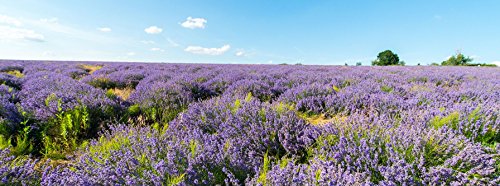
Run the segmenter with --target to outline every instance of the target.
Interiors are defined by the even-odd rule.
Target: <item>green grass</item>
[[[388,86],[384,85],[385,86],[381,86],[381,90],[384,92],[385,92],[389,93],[393,91],[393,87]]]
[[[452,127],[450,128],[456,129],[458,128],[459,118],[460,117],[459,113],[455,111],[444,117],[436,116],[430,121],[430,125],[436,129],[438,129],[446,125]]]
[[[270,168],[271,164],[271,162],[268,156],[268,153],[266,152],[263,158],[263,164],[260,171],[257,182],[262,184],[263,185],[267,185],[267,174]]]
[[[429,121],[430,126],[436,129],[442,128],[443,126],[447,126],[468,138],[473,140],[484,145],[485,146],[493,148],[500,142],[500,132],[498,128],[494,128],[491,124],[487,126],[486,125],[487,118],[480,112],[482,108],[478,107],[467,115],[461,116],[459,112],[455,111],[445,116],[436,116]],[[488,118],[492,124],[496,121],[496,117],[492,118]],[[460,129],[459,125],[461,121],[465,123],[463,125]],[[479,126],[477,126],[477,122],[480,122]],[[443,111],[445,109],[439,109]]]

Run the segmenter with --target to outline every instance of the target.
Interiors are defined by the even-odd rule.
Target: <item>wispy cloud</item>
[[[55,17],[51,17],[53,18],[44,18],[40,19],[40,22],[47,23],[58,23],[58,21],[59,19]]]
[[[189,52],[195,54],[212,55],[221,55],[228,51],[230,49],[230,45],[225,45],[219,48],[206,48],[199,46],[189,46],[186,48],[185,49],[186,52]]]
[[[171,39],[172,38],[167,38],[167,40],[171,46],[176,47],[181,46],[176,42]]]
[[[240,57],[245,56],[245,52],[243,51],[237,51],[235,54],[235,55]]]
[[[18,26],[16,27],[22,26],[22,22],[19,20],[15,18],[8,16],[4,15],[0,15],[0,23],[11,25]]]
[[[12,17],[4,15],[0,15],[0,40],[26,40],[39,42],[43,42],[45,37],[41,34],[38,33],[33,30],[24,28],[22,28],[23,24],[19,19]]]
[[[44,35],[40,34],[33,30],[29,29],[23,28],[23,23],[19,19],[12,17],[4,15],[0,15],[0,40],[26,40],[40,42],[46,41]]]
[[[155,42],[150,40],[142,40],[141,43],[146,44],[155,44]]]
[[[160,48],[152,48],[149,50],[154,51],[164,52],[164,50]]]
[[[59,21],[52,21],[55,19],[45,21],[44,19],[38,20],[27,19],[23,19],[23,22],[37,29],[37,30],[44,31],[43,33],[49,33],[53,34],[56,33],[62,37],[66,37],[74,39],[78,39],[91,42],[98,43],[124,43],[126,39],[120,39],[107,36],[93,32],[88,30],[84,30],[79,28],[59,23]]]
[[[110,32],[113,30],[111,28],[107,27],[102,27],[97,29],[100,31],[103,32]]]
[[[149,27],[144,29],[145,32],[149,34],[158,34],[162,32],[163,30],[163,29],[156,26],[151,26]]]
[[[182,23],[181,24],[182,27],[193,29],[198,28],[204,29],[207,22],[207,20],[203,18],[196,18],[188,17],[187,20]]]
[[[45,41],[45,37],[41,34],[38,33],[33,30],[8,26],[0,26],[0,40],[15,40],[19,39],[32,41],[41,42]]]
[[[130,56],[135,56],[137,54],[134,52],[129,52],[125,55]]]

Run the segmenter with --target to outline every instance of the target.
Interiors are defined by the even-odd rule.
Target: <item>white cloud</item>
[[[498,66],[500,66],[500,61],[494,61],[490,63],[497,65]]]
[[[235,55],[240,57],[245,56],[245,52],[243,51],[237,51],[235,54]]]
[[[155,42],[150,40],[142,40],[141,43],[146,44],[155,44]]]
[[[129,52],[128,51],[127,56],[133,56],[137,54],[134,52]]]
[[[39,30],[44,31],[44,33],[56,33],[60,35],[56,39],[65,38],[63,37],[74,39],[78,39],[83,41],[87,41],[95,43],[112,43],[116,44],[119,43],[123,44],[127,39],[120,39],[97,33],[87,30],[83,30],[79,28],[73,27],[56,22],[51,22],[48,20],[45,22],[38,20],[22,19],[26,24],[36,28]]]
[[[206,48],[199,46],[189,46],[183,51],[189,52],[195,54],[213,55],[221,55],[228,51],[230,49],[230,45],[225,45],[219,48]]]
[[[0,15],[0,23],[8,24],[9,25],[20,26],[22,25],[21,21],[18,20],[18,19],[11,17],[3,15]]]
[[[58,23],[58,18],[54,17],[52,18],[46,18],[40,19],[40,22],[45,23]]]
[[[102,27],[97,29],[100,31],[103,32],[110,32],[113,30],[111,28],[107,27]]]
[[[182,27],[193,29],[197,28],[201,28],[204,29],[207,22],[207,20],[203,18],[196,18],[188,17],[186,21],[182,23],[181,24]]]
[[[43,42],[45,38],[44,37],[44,36],[32,30],[7,26],[0,26],[0,40],[12,40],[21,39],[39,42]]]
[[[160,48],[152,48],[149,50],[154,51],[164,52],[164,50]]]
[[[163,30],[163,29],[156,26],[151,26],[143,30],[147,33],[150,34],[158,34],[162,32]]]

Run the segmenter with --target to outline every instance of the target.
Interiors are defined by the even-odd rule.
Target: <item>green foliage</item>
[[[494,128],[491,124],[486,126],[487,121],[481,113],[480,115],[480,107],[478,107],[466,116],[460,117],[459,112],[453,112],[446,116],[442,117],[437,116],[430,120],[430,125],[436,129],[438,129],[446,125],[460,133],[466,137],[487,146],[494,148],[496,144],[500,143],[500,132],[498,128]],[[490,123],[495,123],[496,118],[490,118]],[[460,121],[464,121],[463,126],[459,128]]]
[[[353,83],[352,80],[348,79],[347,79],[343,81],[340,87],[340,88],[344,88],[351,85]]]
[[[269,170],[271,165],[271,161],[269,157],[268,158],[268,153],[266,152],[263,158],[264,158],[262,167],[260,171],[260,173],[258,179],[258,183],[261,183],[263,185],[267,185],[267,174]]]
[[[14,76],[18,78],[23,78],[24,76],[24,75],[21,71],[17,70],[10,70],[12,71],[7,71],[6,73]]]
[[[140,111],[137,111],[136,108],[131,108],[133,109],[129,110],[131,114],[137,114],[139,113],[146,117],[146,123],[152,125],[157,124],[162,126],[167,125],[172,120],[180,113],[185,110],[188,106],[183,106],[179,108],[168,108],[162,107],[153,106],[149,107],[140,107]]]
[[[462,133],[467,137],[472,139],[477,142],[481,143],[486,146],[489,146],[495,148],[496,144],[500,143],[500,132],[498,128],[494,128],[491,124],[487,126],[485,125],[487,120],[486,121],[484,117],[485,116],[480,113],[480,107],[478,107],[472,111],[467,117],[466,120],[468,124],[468,126]],[[490,122],[495,124],[496,118],[490,118]],[[477,129],[472,126],[476,126],[477,121],[481,124],[480,125]],[[477,130],[477,135],[474,135],[473,131],[474,131]]]
[[[16,136],[16,140],[15,143],[11,149],[11,153],[18,156],[21,155],[26,154],[31,154],[29,153],[33,152],[34,146],[33,148],[32,140],[29,135],[31,128],[30,126],[27,126],[23,128],[23,130]]]
[[[393,91],[393,87],[384,85],[385,86],[381,86],[381,90],[384,92],[385,92],[389,93]]]
[[[247,102],[250,102],[252,99],[252,94],[250,91],[245,98],[246,103]]]
[[[3,135],[0,135],[0,149],[4,149],[10,146],[11,142],[10,139],[6,139]]]
[[[436,129],[438,129],[445,125],[447,125],[454,129],[458,129],[459,117],[460,116],[458,112],[454,112],[446,116],[442,117],[436,116],[430,121],[430,125]]]
[[[50,103],[53,101],[57,101],[57,95],[53,93],[48,96],[47,97],[45,100],[45,105],[46,107],[50,107]]]
[[[131,105],[127,110],[127,113],[131,116],[135,116],[139,115],[141,110],[140,111],[140,106],[136,104],[133,104],[135,105]]]
[[[195,140],[190,140],[189,144],[191,155],[193,158],[196,156],[197,146],[198,148],[198,142]]]
[[[356,66],[362,66],[362,63],[360,62],[356,62]]]
[[[33,136],[36,131],[32,130],[31,123],[31,119],[23,119],[19,124],[14,126],[8,127],[5,122],[0,121],[0,149],[6,148],[10,148],[12,154],[17,156],[21,155],[30,154],[34,152],[35,148]],[[27,113],[21,110],[20,112],[23,118],[27,118]]]
[[[164,185],[171,186],[178,185],[184,181],[185,177],[185,173],[183,174],[182,174],[178,176],[172,176],[168,175],[167,178],[166,184]]]
[[[332,87],[335,92],[340,92],[340,88],[334,85],[332,86],[334,87]]]
[[[89,113],[84,105],[67,111],[63,111],[59,106],[59,112],[56,117],[49,120],[46,125],[43,126],[42,134],[43,144],[43,149],[42,153],[47,157],[58,158],[65,157],[62,154],[76,150],[80,145],[88,136],[88,133],[91,126],[89,123]]]
[[[93,86],[97,88],[107,89],[111,89],[117,87],[117,83],[112,81],[108,78],[105,78],[101,77],[102,78],[96,78],[89,82],[88,83],[88,84]]]
[[[235,114],[242,105],[241,106],[241,101],[239,99],[236,99],[235,103],[234,101],[234,104],[230,109],[233,114]]]
[[[376,60],[372,61],[372,65],[375,66],[381,66],[398,65],[405,65],[401,63],[399,58],[397,54],[394,53],[390,50],[386,50],[384,51],[379,53]]]
[[[473,59],[469,57],[467,57],[460,52],[457,52],[457,54],[453,56],[452,56],[446,60],[441,63],[441,65],[446,66],[464,66],[468,64],[473,61]]]
[[[449,144],[445,144],[436,139],[432,138],[434,137],[429,137],[424,143],[424,160],[425,158],[424,166],[428,168],[429,167],[433,167],[441,165],[448,159],[452,157],[454,153],[447,150]]]
[[[92,145],[88,146],[87,150],[89,151],[88,155],[94,156],[95,154],[99,154],[99,157],[92,157],[97,160],[104,159],[106,159],[110,157],[112,152],[114,151],[121,150],[119,149],[130,147],[131,144],[130,141],[128,133],[115,133],[112,137],[108,138],[104,136],[99,137],[96,145]],[[82,145],[82,147],[86,148],[86,145]],[[129,131],[130,134],[133,131]]]
[[[108,89],[106,92],[106,97],[110,98],[111,99],[117,99],[117,95],[114,93],[113,89]]]
[[[321,176],[321,171],[322,173],[321,169],[317,169],[319,170],[316,170],[315,175],[316,185],[319,185],[319,183]]]

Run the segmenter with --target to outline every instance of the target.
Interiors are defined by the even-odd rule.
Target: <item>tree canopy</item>
[[[397,54],[394,53],[390,50],[386,50],[384,51],[379,53],[376,60],[372,61],[372,65],[377,66],[381,66],[398,65],[403,65],[405,64],[401,62]]]
[[[441,65],[446,66],[465,66],[469,64],[469,63],[473,61],[473,59],[469,57],[467,57],[460,52],[457,52],[457,54],[453,56],[452,56],[446,60],[441,63]]]

